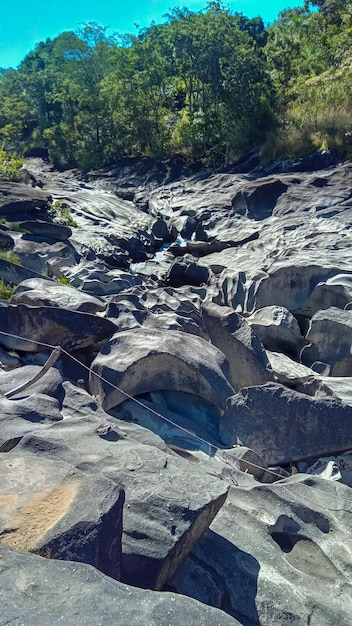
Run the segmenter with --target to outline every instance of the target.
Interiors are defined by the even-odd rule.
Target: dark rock
[[[279,197],[287,191],[288,186],[279,179],[267,180],[265,182],[259,179],[258,181],[254,181],[246,184],[237,192],[232,201],[232,205],[236,212],[255,220],[262,220],[272,215],[275,206]]]
[[[49,238],[56,241],[66,241],[72,234],[72,229],[68,226],[47,221],[39,220],[28,220],[19,222],[19,226],[26,231],[30,233],[35,235],[39,235],[43,237]]]
[[[200,540],[188,558],[164,588],[188,595],[210,605],[220,607],[245,625],[273,626],[279,624],[285,626],[301,626],[305,624],[349,626],[352,607],[350,589],[352,580],[349,548],[352,532],[349,510],[342,503],[350,498],[350,488],[335,482],[300,474],[271,485],[231,489],[226,503],[212,524],[211,528]]]
[[[206,284],[209,278],[209,271],[207,268],[196,263],[192,260],[184,258],[182,261],[176,260],[171,267],[166,278],[166,283],[173,287],[179,287],[185,285],[199,286],[203,284]]]
[[[115,332],[115,325],[108,320],[86,313],[53,307],[29,307],[25,305],[10,305],[0,309],[0,344],[9,349],[21,350],[25,352],[34,352],[41,351],[43,347],[41,344],[60,346],[68,352],[96,345]],[[3,333],[10,333],[16,336],[10,337]]]
[[[177,594],[141,590],[119,583],[106,576],[89,565],[46,559],[0,545],[0,600],[2,608],[2,620],[4,624],[25,624],[29,626],[58,626],[63,623],[72,626],[104,626],[108,624],[162,626],[178,626],[181,622],[191,626],[240,626],[240,622],[223,612]]]
[[[22,183],[0,181],[0,215],[6,216],[10,219],[18,215],[27,214],[40,213],[40,210],[45,209],[51,199],[51,196],[37,188],[34,189],[31,187]]]
[[[352,417],[352,408],[335,399],[319,399],[310,397],[275,383],[269,383],[265,385],[241,390],[238,394],[229,399],[226,410],[220,422],[220,434],[227,445],[240,444],[251,448],[261,455],[267,464],[283,464],[308,457],[315,457],[352,447],[351,421]]]
[[[11,235],[6,232],[2,231],[0,231],[0,249],[2,250],[6,250],[11,249],[14,247],[15,243],[14,239],[11,236]]]
[[[38,278],[38,273],[19,265],[13,263],[3,259],[0,259],[0,277],[4,279],[5,282],[10,284],[17,285],[21,282],[33,278]]]

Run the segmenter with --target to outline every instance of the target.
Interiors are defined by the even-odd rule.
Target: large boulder
[[[349,488],[336,482],[299,474],[272,485],[231,489],[226,503],[212,524],[210,529],[200,540],[188,558],[164,588],[195,598],[210,605],[220,607],[244,624],[266,626],[301,626],[305,624],[324,626],[348,626],[351,622],[352,600],[351,549],[352,529],[348,503],[351,498]]]
[[[83,473],[71,465],[59,459],[52,460],[39,455],[35,449],[18,446],[0,458],[0,502],[5,505],[0,510],[0,541],[7,546],[20,548],[58,559],[80,561],[93,565],[113,578],[120,579],[122,516],[124,492],[117,484],[98,474],[94,476]]]
[[[106,305],[99,299],[83,292],[69,285],[61,284],[47,280],[39,278],[24,281],[18,285],[11,300],[12,304],[23,304],[31,306],[51,306],[86,313],[94,313],[105,310]]]
[[[72,230],[69,226],[61,224],[57,224],[53,222],[41,220],[26,220],[18,223],[20,228],[34,235],[38,235],[44,237],[57,241],[66,241],[72,234]]]
[[[293,315],[285,307],[275,306],[269,306],[254,311],[246,320],[261,341],[265,348],[274,352],[283,352],[294,357],[299,357],[300,353],[306,342],[301,334],[297,321]]]
[[[307,457],[313,457],[352,447],[352,408],[338,400],[315,398],[305,395],[275,383],[269,383],[263,386],[244,389],[228,400],[227,408],[220,421],[220,434],[226,444],[242,444],[255,450],[269,464],[289,463]]]
[[[108,416],[92,400],[90,395],[73,387],[70,383],[64,383],[66,394],[61,411],[64,418],[59,426],[23,438],[15,450],[27,449],[51,460],[62,460],[78,468],[86,474],[97,476],[102,475],[118,485],[123,485],[126,495],[124,511],[122,550],[122,580],[126,583],[147,588],[161,589],[165,582],[175,571],[207,528],[226,499],[228,485],[217,477],[200,471],[189,462],[169,450],[160,438],[139,426],[125,423]]]
[[[34,278],[38,278],[38,273],[22,266],[11,262],[4,259],[0,259],[0,276],[5,282],[10,284],[17,285],[22,281]]]
[[[9,217],[10,219],[19,215],[33,214],[40,213],[40,210],[46,208],[51,198],[49,194],[41,190],[22,183],[1,181],[0,186],[0,215]]]
[[[313,317],[306,338],[310,345],[305,348],[302,354],[302,359],[305,364],[311,365],[316,361],[321,361],[332,366],[332,375],[341,376],[352,376],[352,359],[351,355],[352,339],[352,311],[348,310],[344,311],[335,307],[331,307],[326,310],[318,311]]]
[[[115,330],[114,324],[108,320],[86,313],[53,307],[44,306],[38,307],[32,307],[24,305],[11,305],[0,309],[0,344],[9,349],[21,350],[25,352],[34,352],[42,350],[42,344],[60,346],[67,351],[82,349],[91,346],[95,346],[111,335]]]
[[[300,308],[297,312],[302,315],[311,318],[320,310],[335,307],[342,309],[347,308],[348,304],[352,302],[352,274],[341,274],[328,279],[324,282],[319,283],[315,288],[308,299]]]
[[[202,314],[205,327],[213,344],[223,352],[228,360],[230,368],[230,381],[233,388],[237,390],[248,386],[264,384],[273,378],[271,368],[263,346],[245,319],[228,307],[223,307],[210,302],[204,302],[202,308]]]
[[[106,410],[113,408],[129,397],[162,389],[185,391],[196,395],[211,403],[224,408],[226,399],[234,393],[228,379],[228,364],[222,352],[199,337],[174,331],[136,329],[118,332],[104,345],[91,365],[90,390]]]

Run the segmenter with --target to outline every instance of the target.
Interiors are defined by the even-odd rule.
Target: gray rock
[[[267,464],[285,464],[308,457],[315,457],[352,447],[351,423],[352,415],[351,407],[335,399],[316,399],[286,388],[280,384],[269,383],[260,387],[252,387],[242,390],[236,395],[229,399],[227,408],[220,422],[220,436],[228,445],[241,444],[251,448],[261,455]]]
[[[76,350],[91,346],[97,345],[113,333],[115,329],[114,324],[108,320],[90,314],[53,307],[30,307],[23,305],[11,305],[0,309],[0,331],[17,336],[11,337],[0,333],[0,341],[3,346],[9,349],[21,350],[25,352],[34,352],[43,350],[40,343],[59,346],[68,351]]]
[[[39,213],[39,210],[46,208],[51,196],[37,188],[32,188],[31,186],[21,183],[1,181],[0,190],[0,214],[8,216],[10,218],[19,214],[35,213]]]
[[[319,478],[298,475],[269,486],[265,485],[245,489],[232,488],[226,503],[212,524],[211,528],[202,538],[171,581],[166,585],[166,589],[186,594],[208,604],[220,607],[239,620],[241,624],[268,626],[280,624],[284,626],[311,624],[322,626],[349,626],[352,607],[351,592],[350,544],[352,531],[349,507],[343,503],[350,500],[351,490],[346,486]]]
[[[58,399],[62,396],[63,392],[62,386],[63,378],[58,369],[51,367],[40,379],[28,388],[28,391],[21,392],[13,397],[18,399],[25,396],[35,393],[44,394]],[[17,368],[13,371],[0,373],[0,388],[2,395],[10,391],[11,391],[34,378],[42,368],[36,365],[27,365]]]
[[[83,261],[78,265],[70,268],[66,267],[63,272],[73,286],[81,290],[94,296],[102,296],[118,294],[133,286],[143,285],[140,277],[132,275],[124,270],[110,268],[103,261]]]
[[[329,279],[325,282],[317,285],[308,299],[300,308],[297,313],[311,318],[320,310],[332,307],[336,307],[344,310],[352,300],[352,276],[348,274],[341,274]]]
[[[259,337],[265,348],[274,352],[282,352],[293,357],[299,357],[302,349],[306,343],[300,331],[297,321],[290,311],[283,307],[275,306],[260,308],[246,318],[247,323],[252,327],[255,334]]]
[[[89,565],[46,559],[0,545],[0,600],[2,609],[1,624],[8,624],[32,626],[92,626],[104,626],[108,624],[162,626],[177,626],[181,623],[185,623],[189,626],[240,626],[239,622],[222,611],[202,604],[194,600],[172,593],[162,593],[137,589],[120,583],[106,576]]]
[[[223,408],[227,399],[232,393],[232,388],[227,380],[228,366],[225,356],[216,348],[199,337],[175,331],[160,331],[146,330],[142,328],[116,333],[103,347],[92,364],[90,379],[90,390],[106,410],[113,408],[125,400],[127,395],[132,396],[158,390],[168,389],[188,392],[199,396],[209,402]],[[97,375],[104,377],[102,381]]]
[[[67,393],[62,407],[63,421],[47,431],[23,439],[17,449],[26,448],[52,460],[63,460],[84,472],[96,476],[101,474],[125,488],[126,502],[124,510],[123,535],[122,580],[129,584],[156,589],[160,589],[164,583],[174,572],[207,528],[226,499],[228,485],[218,478],[199,471],[190,462],[167,450],[162,440],[139,426],[126,424],[107,415],[97,407],[88,394],[74,389],[69,383],[64,383]]]
[[[0,249],[2,250],[6,250],[11,249],[14,247],[15,243],[14,239],[12,238],[10,234],[4,231],[0,230]]]
[[[318,311],[312,318],[309,330],[306,336],[307,341],[311,344],[304,349],[302,353],[302,359],[305,364],[311,365],[316,361],[322,361],[332,366],[332,375],[341,376],[348,376],[352,375],[352,359],[351,355],[352,337],[352,311],[343,311],[335,307],[331,307],[326,310]]]
[[[223,352],[228,360],[230,368],[230,381],[233,388],[237,390],[247,386],[264,384],[273,378],[270,364],[262,344],[250,327],[245,319],[228,307],[221,307],[213,303],[205,302],[202,307],[202,314],[205,327],[213,344]]]
[[[82,292],[71,286],[57,283],[43,279],[37,278],[24,281],[18,285],[10,303],[15,304],[23,304],[31,306],[52,306],[87,313],[94,313],[105,310],[106,305],[99,299]]]
[[[12,400],[1,397],[0,402],[1,413],[0,414],[0,451],[6,451],[17,445],[23,436],[30,433],[47,428],[55,422],[62,420],[62,416],[60,412],[57,400],[46,395],[35,393],[28,397]]]
[[[19,226],[23,229],[34,235],[38,235],[52,239],[56,241],[66,241],[72,234],[72,230],[69,226],[61,224],[57,224],[52,222],[40,220],[24,220],[26,221],[19,222]]]
[[[29,269],[38,273],[46,274],[46,269],[48,262],[54,258],[61,260],[62,264],[68,266],[77,264],[78,258],[77,252],[69,242],[57,242],[53,239],[51,240],[35,235],[20,235],[16,234],[16,243],[14,249],[15,253],[19,256],[24,266]]]
[[[21,282],[28,279],[34,278],[38,278],[38,273],[28,269],[20,265],[18,265],[3,259],[0,259],[0,276],[5,282],[10,284],[17,285]]]
[[[4,545],[28,550],[52,558],[84,562],[93,565],[113,578],[120,579],[122,516],[124,493],[118,485],[98,474],[96,476],[84,474],[66,462],[57,459],[53,460],[38,455],[36,450],[25,446],[18,446],[0,458],[0,500],[5,504],[0,513],[0,540]]]
[[[140,287],[121,294],[112,299],[107,308],[106,317],[115,323],[119,331],[141,327],[153,329],[178,330],[197,335],[208,341],[208,335],[205,331],[200,311],[201,300],[199,296],[171,288],[163,289],[158,288],[148,289]]]
[[[266,351],[274,373],[276,382],[282,383],[290,388],[302,393],[319,398],[340,398],[345,404],[350,404],[350,402],[346,402],[347,394],[340,395],[340,393],[336,393],[333,386],[329,382],[336,380],[325,376],[321,376],[315,371],[291,359],[287,356],[283,354]]]
[[[262,220],[272,215],[274,209],[276,205],[278,198],[287,191],[288,185],[283,183],[280,179],[274,178],[267,178],[263,181],[260,179],[246,184],[236,194],[232,201],[232,205],[236,212],[256,220]]]

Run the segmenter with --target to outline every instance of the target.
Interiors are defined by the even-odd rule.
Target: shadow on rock
[[[212,530],[208,530],[172,578],[165,584],[164,591],[173,591],[196,599],[206,604],[220,608],[238,620],[244,626],[258,626],[260,622],[256,606],[257,586],[260,564],[255,558]],[[209,559],[209,555],[216,555],[216,569],[214,565],[214,559]]]

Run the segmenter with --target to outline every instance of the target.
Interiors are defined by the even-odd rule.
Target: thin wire
[[[54,345],[36,340],[29,339],[25,337],[3,331],[0,331],[0,335],[2,335],[29,342],[54,350],[60,348],[61,352],[67,356],[90,373],[109,385],[140,406],[175,427],[190,435],[208,446],[209,450],[214,449],[220,452],[220,458],[228,465],[232,466],[234,462],[240,464],[241,459],[236,459],[226,460],[226,450],[221,448],[201,437],[184,427],[174,422],[170,419],[158,412],[152,408],[147,406],[140,401],[105,378],[101,375],[94,372],[87,366],[60,346]],[[244,459],[245,463],[255,468],[271,474],[279,479],[274,484],[280,483],[280,487],[284,487],[288,490],[288,485],[284,485],[280,482],[290,477],[284,477],[280,474],[268,468],[263,467],[251,461]],[[315,491],[320,492],[333,498],[341,500],[341,496],[329,493],[330,494],[314,485]],[[325,506],[319,503],[320,507],[330,511],[343,511],[347,513],[352,513],[344,508],[338,509],[333,509]],[[347,502],[352,506],[352,500],[346,498],[342,498]],[[308,485],[305,483],[295,483],[308,487],[313,487],[313,485]],[[257,489],[263,485],[256,485]],[[313,477],[315,475],[306,475]]]

